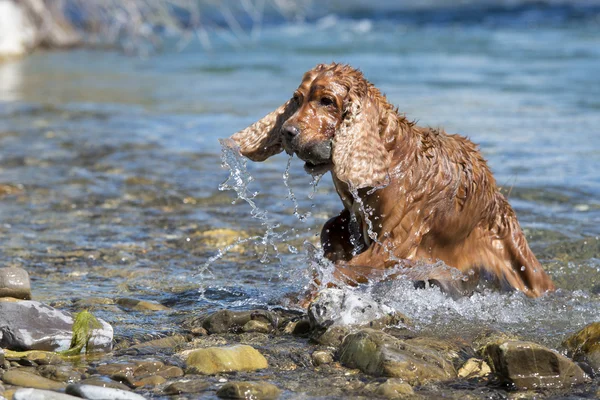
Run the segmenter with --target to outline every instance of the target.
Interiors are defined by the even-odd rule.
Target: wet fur
[[[440,261],[463,272],[468,279],[454,280],[448,269],[430,269],[426,276],[415,274],[414,279],[436,281],[450,293],[469,294],[483,277],[506,289],[513,288],[535,297],[554,289],[554,285],[530,249],[512,208],[500,192],[486,162],[475,145],[465,137],[448,134],[441,130],[418,126],[406,119],[358,70],[346,65],[322,64],[307,72],[293,98],[258,122],[232,136],[242,154],[255,161],[261,161],[284,150],[305,160],[308,166],[317,165],[330,168],[336,189],[344,205],[344,210],[325,224],[320,236],[326,257],[336,263],[337,277],[351,285],[382,277],[394,266],[403,266],[402,274],[411,277],[411,270],[417,262],[433,263]],[[370,210],[371,234],[364,213]],[[356,243],[363,249],[356,255]]]

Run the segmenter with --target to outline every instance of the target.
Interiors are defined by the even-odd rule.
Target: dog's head
[[[334,176],[355,188],[379,186],[387,182],[390,158],[382,137],[387,118],[388,105],[381,106],[380,101],[383,97],[363,76],[361,72],[346,65],[334,64],[321,64],[306,73],[300,85],[290,100],[273,112],[249,127],[233,135],[232,138],[240,147],[242,154],[255,161],[261,161],[284,150],[289,154],[295,154],[306,163],[307,167],[330,167]]]

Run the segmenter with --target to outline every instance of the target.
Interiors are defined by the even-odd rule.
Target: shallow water
[[[34,298],[77,310],[76,300],[91,297],[129,297],[157,301],[172,308],[171,312],[150,315],[99,310],[98,315],[113,324],[120,338],[146,337],[179,331],[178,316],[225,308],[248,308],[281,305],[310,281],[305,242],[317,244],[321,225],[342,208],[328,175],[314,188],[300,161],[281,155],[261,164],[248,163],[247,194],[264,217],[253,218],[250,204],[237,198],[235,192],[219,189],[230,173],[222,167],[220,138],[226,138],[289,99],[305,71],[322,62],[343,61],[360,68],[410,119],[468,136],[480,146],[497,179],[506,190],[533,249],[560,289],[536,301],[514,294],[488,293],[454,301],[434,289],[415,290],[403,281],[360,290],[412,318],[419,331],[464,334],[483,325],[519,334],[556,347],[568,332],[600,318],[600,79],[600,13],[596,7],[526,7],[459,10],[442,4],[426,11],[316,14],[305,23],[275,23],[264,26],[258,39],[233,43],[215,35],[211,51],[193,42],[179,52],[170,49],[145,59],[100,51],[40,52],[19,61],[0,64],[0,185],[0,265],[21,265],[31,273]]]

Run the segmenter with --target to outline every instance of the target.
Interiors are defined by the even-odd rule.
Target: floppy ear
[[[240,153],[253,161],[263,161],[271,156],[279,153],[283,150],[282,146],[280,133],[281,127],[286,120],[296,112],[298,106],[294,100],[290,100],[250,126],[230,136],[237,144],[240,148]]]
[[[376,102],[368,92],[360,99],[351,99],[345,110],[346,115],[334,138],[332,152],[333,172],[337,178],[346,183],[351,187],[355,189],[384,186],[389,182],[388,170],[390,165],[390,154],[386,150],[379,131],[379,110]]]

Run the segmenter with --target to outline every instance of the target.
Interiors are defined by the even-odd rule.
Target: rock
[[[141,300],[129,298],[120,298],[115,301],[118,305],[124,308],[136,311],[164,311],[169,310],[169,308],[158,303]]]
[[[58,354],[54,352],[45,351],[39,350],[33,350],[21,352],[18,351],[6,350],[5,356],[7,360],[14,361],[21,361],[26,360],[34,363],[38,365],[60,364],[64,362],[63,358]]]
[[[0,302],[0,347],[16,350],[32,350],[63,351],[68,349],[71,343],[73,319],[71,314],[51,307],[36,301],[25,300],[14,302]],[[97,319],[102,324],[102,328],[93,330],[92,336],[88,343],[88,351],[108,352],[112,350],[113,328],[103,320]]]
[[[73,383],[81,380],[83,374],[79,371],[75,370],[69,365],[43,365],[37,368],[37,370],[40,375],[46,378],[62,382],[69,382]]]
[[[329,364],[333,362],[333,355],[331,352],[327,351],[316,351],[311,354],[312,361],[315,366],[319,366],[325,364]]]
[[[278,398],[281,392],[275,385],[264,382],[237,382],[233,381],[225,384],[216,392],[217,396],[226,399],[247,399],[266,400],[270,400]]]
[[[350,334],[345,338],[339,352],[342,365],[351,368],[357,368],[365,373],[376,376],[384,376],[400,378],[412,385],[422,385],[428,382],[446,381],[456,377],[456,372],[451,361],[447,360],[436,350],[417,344],[412,344],[405,340],[401,340],[382,332],[369,329],[365,329],[356,333]]]
[[[64,383],[45,378],[29,372],[21,371],[17,369],[12,369],[5,372],[2,376],[2,381],[8,384],[31,388],[51,390],[58,390],[63,389],[67,386]]]
[[[247,345],[236,345],[228,347],[214,347],[194,350],[188,356],[186,361],[187,369],[193,373],[197,373],[209,375],[223,372],[248,371],[263,369],[268,367],[267,361],[262,354],[252,347]]]
[[[187,379],[179,381],[173,383],[164,388],[164,392],[167,394],[197,393],[205,390],[211,386],[210,383],[203,380],[193,379]]]
[[[274,313],[264,310],[240,311],[220,310],[200,320],[201,325],[209,334],[232,333],[239,333],[243,331],[243,327],[251,321],[259,321],[276,328],[278,324],[278,316]],[[193,325],[195,322],[188,321],[187,325]]]
[[[77,382],[81,385],[90,385],[103,387],[124,390],[122,391],[127,391],[132,390],[128,386],[124,384],[110,379],[106,377],[99,377],[95,376]]]
[[[171,378],[180,377],[184,375],[184,371],[180,368],[176,366],[167,366],[159,371],[155,374],[165,378]]]
[[[28,300],[31,299],[31,289],[29,275],[25,269],[17,267],[7,267],[3,268],[0,268],[0,297],[11,297],[19,299],[24,299]]]
[[[93,385],[77,384],[72,384],[67,386],[66,393],[86,399],[91,400],[145,400],[145,397],[135,393],[128,391],[106,387],[102,387]]]
[[[315,331],[311,338],[316,342],[321,345],[335,348],[339,348],[342,344],[346,336],[351,333],[351,328],[347,326],[331,326],[323,333],[321,335],[319,331]]]
[[[491,370],[489,366],[485,361],[474,358],[470,358],[459,370],[457,374],[459,378],[477,378],[486,376],[490,374]]]
[[[242,328],[243,333],[244,332],[249,332],[268,333],[272,330],[272,326],[268,323],[261,321],[255,320],[251,320],[244,324]]]
[[[22,388],[15,391],[13,396],[13,400],[81,400],[81,398],[53,391],[30,388]]]
[[[151,386],[151,387],[160,385],[166,382],[165,378],[159,375],[150,375],[134,381],[133,384],[134,387],[140,387]]]
[[[376,395],[383,397],[387,399],[399,399],[414,395],[414,391],[412,387],[408,384],[399,379],[391,378],[386,381],[378,386],[375,392]]]
[[[557,352],[531,342],[519,341],[510,341],[500,344],[492,344],[487,346],[484,352],[493,371],[503,382],[514,384],[518,389],[562,388],[589,381],[588,377],[581,368],[572,361]]]
[[[600,322],[597,322],[590,324],[567,338],[562,345],[567,349],[568,355],[576,360],[587,362],[594,371],[594,373],[600,373]]]
[[[393,313],[393,310],[380,304],[374,300],[356,293],[357,292],[333,288],[324,290],[319,293],[314,301],[309,305],[308,312],[309,319],[313,330],[324,330],[331,326],[336,325],[348,326],[349,325],[366,325],[374,321]]]
[[[303,318],[288,322],[283,331],[283,333],[287,334],[300,335],[304,335],[309,333],[311,328],[309,319]]]

